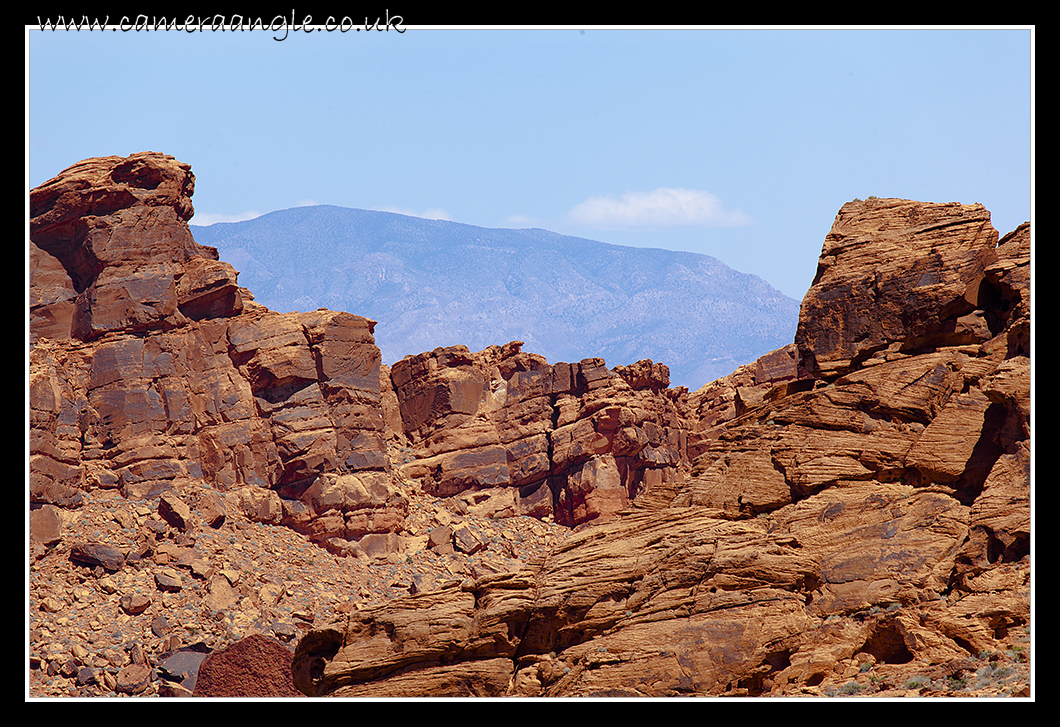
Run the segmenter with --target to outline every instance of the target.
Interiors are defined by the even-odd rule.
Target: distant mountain
[[[240,284],[250,289],[258,302],[280,312],[326,308],[351,312],[379,321],[375,333],[385,364],[440,346],[465,344],[473,351],[514,340],[525,341],[524,350],[544,355],[552,363],[601,355],[610,367],[647,358],[670,366],[672,384],[696,389],[769,351],[793,341],[800,305],[756,276],[737,272],[708,255],[613,245],[536,229],[492,229],[384,212],[315,205],[275,212],[248,221],[191,227],[198,242],[219,248],[220,257],[240,271]]]

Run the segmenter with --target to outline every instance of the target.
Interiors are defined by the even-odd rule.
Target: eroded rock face
[[[130,498],[154,498],[169,490],[185,490],[199,505],[198,522],[218,523],[223,503],[198,491],[204,484],[254,520],[288,524],[318,539],[356,540],[368,533],[400,530],[404,503],[391,494],[380,401],[380,357],[370,319],[329,311],[277,315],[245,299],[230,265],[218,261],[216,250],[195,244],[188,227],[194,179],[188,166],[160,153],[140,153],[127,158],[111,157],[82,161],[31,192],[31,350],[30,354],[31,496],[34,502],[76,507],[82,489],[117,488]]]
[[[989,212],[980,205],[930,204],[894,199],[874,199],[844,204],[825,240],[815,279],[802,305],[796,340],[802,360],[812,374],[828,378],[843,373],[875,353],[896,344],[907,349],[960,344],[977,344],[997,333],[962,319],[970,313],[990,307],[998,293],[986,280],[986,268],[996,261],[997,233],[990,224]]]
[[[175,328],[189,318],[219,317],[238,313],[242,306],[234,269],[217,259],[217,250],[196,244],[186,223],[195,214],[191,202],[195,180],[189,166],[165,155],[147,152],[125,157],[92,158],[76,164],[31,192],[31,233],[34,274],[31,278],[31,333],[91,340],[110,332]]]
[[[610,371],[601,358],[549,365],[542,357],[522,352],[520,341],[472,354],[461,345],[406,358],[392,366],[391,376],[403,434],[411,443],[417,459],[403,466],[403,473],[420,481],[429,493],[442,497],[463,495],[473,505],[483,503],[505,514],[555,515],[557,522],[573,525],[608,517],[628,507],[646,485],[676,479],[687,458],[685,452],[685,424],[675,400],[684,392],[668,391],[669,375],[665,366],[647,361]]]
[[[627,484],[621,459],[677,466],[688,451],[691,474],[657,482],[643,474],[635,491],[623,490],[634,506],[577,531],[542,566],[524,573],[488,577],[445,591],[400,600],[310,634],[300,643],[293,667],[297,687],[310,695],[467,695],[620,696],[903,693],[924,674],[962,685],[975,660],[1030,622],[1029,227],[1024,225],[998,243],[987,213],[980,206],[932,205],[894,199],[845,204],[825,244],[817,280],[805,300],[797,342],[692,395],[668,395],[648,364],[616,374],[588,361],[564,370],[514,351],[495,351],[489,361],[453,348],[418,357],[393,376],[406,433],[428,456],[422,475],[441,491],[513,485],[513,470],[545,478],[546,464],[517,466],[533,437],[545,437],[555,501],[576,501],[583,482]]]

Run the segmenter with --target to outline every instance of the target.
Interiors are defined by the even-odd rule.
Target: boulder
[[[990,214],[982,205],[934,204],[894,199],[872,199],[847,203],[841,208],[825,241],[814,280],[802,304],[796,339],[802,362],[813,375],[831,378],[846,371],[873,354],[895,344],[908,349],[981,342],[972,332],[958,330],[958,320],[975,310],[989,305],[996,293],[987,280],[986,269],[997,261],[998,234],[990,224]]]
[[[281,698],[302,697],[301,693],[293,687],[291,672],[292,655],[289,649],[277,640],[259,634],[255,634],[209,655],[199,665],[193,693],[194,697]]]

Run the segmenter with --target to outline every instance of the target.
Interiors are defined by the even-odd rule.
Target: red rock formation
[[[279,315],[243,299],[232,267],[217,260],[217,251],[195,244],[188,227],[194,179],[188,166],[162,154],[140,153],[127,158],[111,157],[82,161],[31,192],[31,453],[32,501],[76,506],[81,489],[120,488],[128,498],[153,498],[170,489],[188,489],[208,519],[217,523],[216,502],[197,493],[201,484],[226,494],[231,504],[259,521],[285,522],[319,539],[355,540],[369,533],[400,529],[403,503],[392,497],[380,404],[380,357],[372,335],[374,322],[354,315],[324,311]],[[365,518],[366,510],[386,512]]]
[[[181,533],[222,523],[229,512],[296,529],[337,553],[385,555],[402,532],[409,503],[392,476],[412,477],[427,494],[460,500],[471,512],[495,517],[529,514],[580,527],[543,561],[523,572],[494,574],[388,603],[307,633],[292,664],[294,679],[303,693],[355,696],[798,694],[903,684],[911,674],[962,675],[979,654],[1004,648],[1030,621],[1030,227],[1026,224],[999,241],[982,207],[881,200],[845,204],[825,242],[817,279],[805,299],[797,340],[693,394],[670,388],[667,367],[647,361],[609,370],[600,358],[552,365],[515,342],[473,353],[463,346],[443,347],[382,368],[370,319],[330,311],[278,314],[257,305],[236,283],[236,272],[190,236],[192,176],[187,166],[159,153],[83,161],[31,192],[30,489],[38,538],[52,543],[64,508],[78,508],[86,490],[117,489],[129,500],[159,500],[158,511]],[[126,553],[87,540],[71,546],[71,557],[98,571],[120,568],[150,551],[151,542]],[[468,529],[446,533],[438,544],[470,554],[483,545]],[[206,607],[228,609],[234,596],[219,578]],[[393,474],[385,445],[388,437],[407,455]]]
[[[508,694],[559,696],[620,696],[901,693],[935,678],[962,685],[982,654],[998,651],[1030,620],[1029,577],[1029,226],[1023,226],[995,246],[997,237],[983,208],[874,199],[844,206],[825,244],[818,278],[806,297],[796,346],[774,353],[678,403],[691,434],[692,476],[641,485],[634,510],[619,512],[570,538],[537,570],[469,582],[461,589],[402,600],[359,616],[357,623],[312,633],[300,644],[293,667],[296,683],[306,694],[490,694],[509,682]],[[583,361],[586,372],[577,400],[551,399],[556,423],[549,432],[542,415],[526,419],[548,432],[553,476],[569,465],[560,496],[578,497],[578,474],[639,443],[645,450],[668,409],[644,406],[651,416],[624,418],[638,400],[622,384],[647,382],[646,366],[619,377]],[[514,377],[471,373],[478,360],[461,353],[467,374],[446,373],[438,353],[419,360],[435,392],[405,420],[430,445],[479,415],[483,449],[495,448],[493,474],[509,462],[482,413],[484,401],[503,387],[510,407]],[[417,625],[435,613],[451,626],[430,631]],[[540,382],[574,381],[541,364]],[[648,436],[619,436],[630,423]],[[606,482],[603,466],[591,476]]]
[[[676,479],[684,461],[684,425],[674,399],[680,394],[665,389],[670,377],[665,366],[647,361],[609,371],[601,358],[549,365],[542,357],[521,352],[521,341],[471,354],[463,345],[405,358],[393,366],[391,373],[404,436],[410,441],[417,459],[403,467],[404,474],[419,480],[430,493],[443,497],[477,491],[494,511],[543,516],[554,514],[557,522],[574,525],[605,517],[627,508],[646,485]]]
[[[893,199],[872,199],[844,204],[827,236],[811,289],[803,301],[796,340],[802,360],[812,374],[832,378],[894,344],[907,349],[982,342],[986,330],[963,317],[990,306],[993,286],[983,287],[986,268],[996,260],[997,233],[990,224],[990,215],[981,205],[929,204]]]
[[[34,278],[31,310],[32,334],[46,329],[54,337],[70,336],[87,341],[112,331],[137,331],[174,328],[191,319],[237,314],[242,305],[232,266],[217,261],[217,250],[196,244],[186,223],[194,213],[191,201],[195,181],[189,166],[162,154],[142,153],[125,158],[113,157],[84,160],[31,192],[31,232],[33,264],[43,275]],[[67,271],[65,280],[57,268]]]

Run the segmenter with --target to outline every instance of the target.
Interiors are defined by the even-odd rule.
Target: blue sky
[[[759,275],[793,298],[801,298],[812,279],[823,239],[843,202],[873,196],[985,204],[1002,235],[1032,216],[1032,30],[1028,29],[536,29],[433,29],[405,26],[405,32],[309,32],[287,29],[281,42],[273,32],[28,31],[27,174],[30,188],[86,157],[160,150],[190,164],[197,175],[193,224],[242,219],[272,211],[315,203],[405,212],[489,227],[535,227],[620,244],[710,253],[738,270]]]

